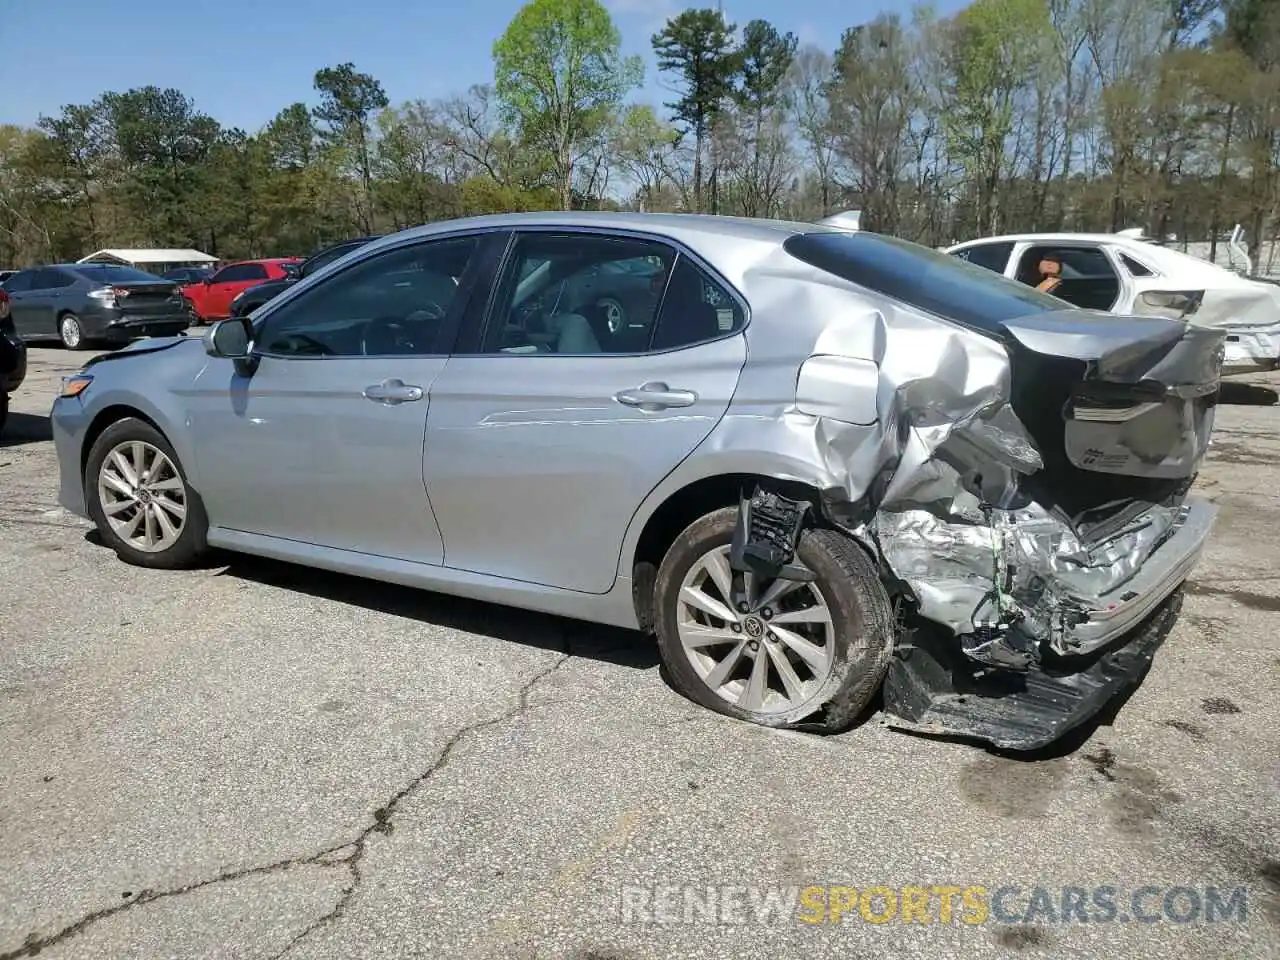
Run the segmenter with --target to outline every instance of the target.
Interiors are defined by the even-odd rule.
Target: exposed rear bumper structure
[[[1046,747],[1094,717],[1116,697],[1139,683],[1177,620],[1182,601],[1182,591],[1176,586],[1124,642],[1090,657],[1046,662],[1024,673],[985,668],[962,655],[950,636],[922,628],[901,641],[885,682],[884,699],[890,726],[914,732],[982,740],[1004,750],[1025,751]]]
[[[1097,597],[1083,611],[1087,619],[1073,625],[1070,649],[1077,654],[1087,654],[1111,643],[1136,627],[1186,580],[1199,558],[1217,515],[1217,507],[1208,500],[1190,499],[1182,509],[1178,524],[1169,539],[1151,554],[1133,577],[1121,585]]]
[[[1178,525],[1128,580],[1092,598],[1076,598],[1075,611],[1086,619],[1073,623],[1068,643],[1058,642],[1017,668],[1002,668],[975,658],[949,633],[925,622],[915,624],[902,636],[885,687],[885,708],[895,726],[915,731],[981,739],[1004,749],[1027,750],[1045,746],[1093,716],[1126,687],[1139,681],[1174,623],[1181,605],[1181,586],[1199,558],[1218,510],[1206,500],[1191,500],[1181,509]]]

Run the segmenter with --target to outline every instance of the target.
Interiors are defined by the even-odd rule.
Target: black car
[[[58,339],[69,349],[85,349],[95,340],[117,345],[142,336],[164,336],[185,333],[191,319],[177,284],[131,267],[98,263],[52,264],[20,271],[0,285],[9,298],[12,322],[17,335],[25,340]]]
[[[0,287],[0,430],[7,419],[9,404],[9,395],[17,390],[25,378],[27,366],[27,348],[25,342],[15,333],[11,312],[11,304],[7,294]]]
[[[293,284],[313,274],[337,259],[357,248],[380,237],[376,236],[367,236],[341,242],[317,252],[299,265],[295,272],[286,278],[267,281],[244,290],[231,301],[229,312],[230,317],[243,317],[272,299]]]
[[[161,279],[171,281],[179,285],[183,285],[200,282],[213,274],[213,267],[179,267],[167,271],[161,274]]]

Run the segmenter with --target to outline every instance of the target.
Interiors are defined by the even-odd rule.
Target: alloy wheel
[[[68,348],[75,348],[80,345],[82,334],[78,319],[70,314],[60,319],[60,335],[63,342]]]
[[[625,323],[625,312],[620,302],[610,298],[603,298],[597,304],[604,314],[609,332],[615,334],[621,331]]]
[[[172,460],[157,447],[144,441],[130,440],[121,443],[112,449],[103,460],[98,479],[98,494],[103,513],[113,532],[134,549],[150,553],[160,552],[174,545],[182,534],[187,514],[187,493],[185,485]]]
[[[731,569],[728,544],[711,549],[694,563],[682,582],[678,597],[677,631],[685,656],[702,682],[719,697],[745,711],[765,716],[795,711],[820,696],[831,673],[835,640],[832,613],[817,584],[780,579],[759,582],[752,576]]]

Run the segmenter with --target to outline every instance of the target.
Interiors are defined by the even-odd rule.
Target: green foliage
[[[642,76],[601,0],[533,0],[520,9],[494,47],[494,80],[439,101],[414,100],[391,107],[379,79],[345,62],[316,71],[312,103],[287,103],[258,131],[225,129],[180,91],[151,86],[107,93],[40,119],[33,129],[0,126],[0,268],[78,256],[103,246],[196,246],[222,257],[305,253],[344,237],[470,214],[552,208],[677,210],[810,219],[847,207],[863,210],[863,225],[935,245],[1003,229],[1116,229],[1133,226],[1192,237],[1220,236],[1240,221],[1254,243],[1280,233],[1280,12],[1276,0],[978,0],[945,19],[925,7],[852,25],[828,48],[806,45],[766,20],[752,20],[739,33],[716,9],[683,9],[650,38],[666,86],[677,91],[667,109],[630,99]]]
[[[525,145],[549,157],[564,209],[571,209],[574,170],[585,149],[608,126],[625,94],[643,82],[643,69],[638,57],[623,58],[620,53],[621,37],[606,8],[597,0],[532,0],[521,8],[494,46],[495,88],[505,118]]]
[[[739,72],[741,59],[733,41],[735,26],[726,22],[718,9],[687,9],[669,20],[663,29],[651,38],[660,71],[676,74],[683,91],[677,100],[667,104],[677,120],[683,121],[694,135],[693,188],[693,207],[696,213],[703,211],[703,157],[711,125],[725,108],[734,92],[734,82]]]
[[[660,71],[676,74],[684,89],[678,100],[667,104],[676,118],[696,132],[705,131],[709,122],[722,108],[733,92],[734,80],[739,70],[739,58],[732,38],[737,27],[726,22],[719,11],[710,9],[687,9],[667,22],[663,29],[651,38]]]
[[[796,36],[791,33],[781,33],[766,20],[756,19],[749,22],[744,29],[742,42],[736,54],[740,76],[740,86],[734,93],[734,99],[741,107],[757,114],[780,105],[787,92],[783,84],[794,63],[798,44]]]

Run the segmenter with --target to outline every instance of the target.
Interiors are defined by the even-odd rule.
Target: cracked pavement
[[[83,357],[37,347],[0,449],[0,957],[500,957],[614,960],[678,957],[1064,956],[1280,957],[1280,563],[1280,406],[1222,406],[1212,455],[1199,485],[1223,510],[1175,631],[1140,689],[1078,749],[1028,762],[887,730],[876,719],[832,739],[749,727],[705,712],[675,695],[661,678],[653,644],[637,635],[247,558],[180,574],[126,567],[92,539],[87,525],[56,509],[56,467],[45,416],[59,377]],[[878,925],[848,919],[839,926],[621,923],[618,905],[623,884],[1087,885],[1246,885],[1251,893],[1246,923]],[[1280,386],[1277,373],[1252,382]]]

